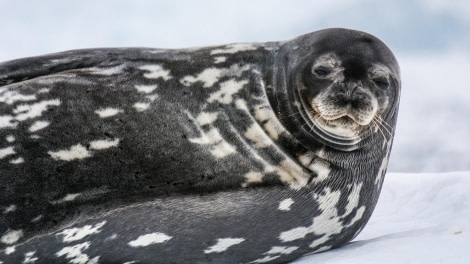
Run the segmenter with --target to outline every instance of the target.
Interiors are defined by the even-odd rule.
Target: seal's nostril
[[[352,96],[354,94],[359,90],[361,90],[362,86],[362,82],[358,81],[353,81],[355,82],[347,82],[345,86],[347,87],[348,95]]]

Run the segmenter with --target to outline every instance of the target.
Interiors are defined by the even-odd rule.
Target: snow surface
[[[470,172],[455,172],[453,173],[427,174],[401,174],[391,173],[387,174],[378,204],[369,222],[359,236],[350,243],[341,248],[305,257],[293,263],[298,264],[324,263],[333,264],[360,264],[377,263],[384,264],[391,263],[430,264],[434,263],[470,264]]]

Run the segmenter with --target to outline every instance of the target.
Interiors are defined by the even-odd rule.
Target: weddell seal
[[[222,46],[175,50],[139,48],[113,48],[78,50],[0,63],[0,237],[1,247],[0,260],[4,263],[32,262],[39,263],[286,263],[307,254],[338,247],[354,238],[366,224],[378,199],[390,152],[397,115],[400,90],[399,66],[391,51],[377,38],[367,33],[344,29],[326,29],[281,42],[231,44]]]

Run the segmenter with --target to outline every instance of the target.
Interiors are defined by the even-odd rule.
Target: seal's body
[[[351,240],[365,225],[377,201],[388,162],[396,118],[400,86],[398,64],[386,46],[373,36],[361,32],[342,29],[329,29],[302,36],[290,41],[254,44],[233,44],[224,46],[183,50],[138,49],[132,48],[79,50],[7,62],[0,65],[0,231],[2,250],[0,260],[6,262],[33,259],[38,263],[125,263],[284,263],[311,252],[318,252],[339,246]]]

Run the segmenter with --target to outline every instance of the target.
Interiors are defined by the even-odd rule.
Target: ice
[[[402,174],[390,173],[386,176],[382,193],[376,208],[369,222],[365,228],[355,240],[343,247],[323,253],[307,256],[293,263],[296,264],[325,263],[332,264],[358,264],[378,263],[385,264],[407,263],[418,264],[440,263],[465,264],[470,263],[470,172],[457,172],[453,173],[423,174]]]

